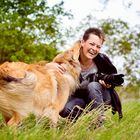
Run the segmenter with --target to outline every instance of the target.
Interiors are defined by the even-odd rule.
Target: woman
[[[76,90],[76,92],[72,95],[70,97],[64,108],[60,113],[61,117],[66,117],[70,115],[71,113],[71,118],[78,118],[84,108],[92,102],[90,110],[94,109],[104,104],[111,104],[112,106],[113,112],[114,114],[117,110],[119,114],[119,118],[123,117],[122,116],[122,110],[121,103],[119,97],[115,91],[114,89],[114,85],[108,84],[103,80],[102,79],[96,80],[93,77],[92,80],[87,82],[88,77],[89,75],[93,75],[96,73],[101,73],[107,75],[118,73],[116,69],[109,59],[105,54],[100,53],[100,51],[105,40],[105,36],[104,32],[97,28],[90,28],[85,31],[85,32],[81,41],[81,45],[80,54],[79,60],[82,68],[80,80],[81,80],[81,84],[80,88]],[[55,64],[56,69],[62,74],[66,71],[65,70],[61,65]],[[104,109],[101,114],[102,115],[104,111]],[[53,66],[54,68],[54,63]]]

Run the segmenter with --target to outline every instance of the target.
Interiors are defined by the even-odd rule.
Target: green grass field
[[[80,117],[77,122],[73,123],[69,123],[68,120],[64,119],[60,119],[59,123],[57,127],[58,128],[49,128],[47,118],[45,121],[45,119],[41,122],[37,123],[35,119],[34,115],[31,115],[26,119],[23,122],[18,128],[11,128],[5,125],[1,116],[0,121],[0,140],[140,140],[140,101],[136,100],[134,101],[127,101],[123,102],[123,112],[124,118],[120,121],[118,121],[118,114],[112,115],[110,110],[109,109],[106,113],[107,118],[103,126],[100,127],[96,129],[94,129],[94,123],[97,116],[97,112],[91,112],[87,114]]]

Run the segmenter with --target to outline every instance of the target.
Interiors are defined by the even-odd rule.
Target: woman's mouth
[[[92,55],[96,55],[96,53],[93,49],[89,49],[88,52],[89,53]]]

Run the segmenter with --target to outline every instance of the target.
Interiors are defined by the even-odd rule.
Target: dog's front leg
[[[53,107],[54,106],[49,106],[51,107],[47,107],[43,112],[45,113],[43,113],[43,117],[47,117],[50,121],[50,126],[52,127],[56,127],[57,125],[58,120],[59,116],[59,111],[56,111],[58,110]]]
[[[16,112],[14,112],[12,117],[7,123],[7,125],[12,126],[13,126],[16,125],[14,126],[18,125],[22,118],[20,114]]]

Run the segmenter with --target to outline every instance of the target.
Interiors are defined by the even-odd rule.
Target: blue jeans
[[[110,91],[102,86],[100,83],[96,82],[92,82],[88,84],[87,89],[80,89],[76,90],[76,91],[73,95],[72,94],[69,98],[64,108],[60,113],[60,116],[65,118],[66,117],[70,116],[72,118],[78,118],[82,112],[85,107],[91,103],[91,107],[90,110],[94,109],[101,105],[102,104],[110,104],[111,100]]]

